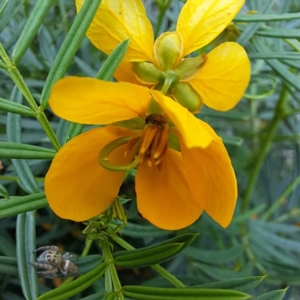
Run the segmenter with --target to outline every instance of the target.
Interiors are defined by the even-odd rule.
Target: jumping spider
[[[34,250],[33,252],[37,252],[43,250],[43,251],[37,259],[37,262],[31,262],[32,265],[37,268],[43,269],[46,271],[38,271],[37,274],[47,278],[52,278],[57,277],[58,269],[65,277],[69,273],[73,273],[78,271],[78,267],[68,258],[74,257],[67,252],[63,255],[59,252],[59,248],[56,246],[43,246]]]

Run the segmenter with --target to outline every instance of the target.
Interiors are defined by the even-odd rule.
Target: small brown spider
[[[34,250],[33,252],[44,250],[41,254],[37,259],[37,262],[31,262],[32,265],[37,268],[43,269],[46,271],[38,271],[37,274],[47,278],[52,278],[57,277],[58,269],[65,277],[70,273],[74,273],[78,271],[78,267],[68,258],[74,257],[67,252],[62,255],[59,250],[58,246],[43,246]]]

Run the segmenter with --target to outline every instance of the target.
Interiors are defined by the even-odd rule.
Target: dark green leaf
[[[125,295],[132,298],[140,300],[200,300],[232,300],[249,299],[250,297],[246,294],[241,292],[229,290],[213,289],[182,288],[164,288],[156,287],[134,286],[124,286],[123,289]]]

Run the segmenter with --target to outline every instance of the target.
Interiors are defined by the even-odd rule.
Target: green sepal
[[[172,86],[172,94],[176,101],[184,107],[188,109],[192,114],[199,112],[203,102],[200,96],[192,87],[188,82],[177,82],[176,84]]]
[[[201,54],[201,55],[191,58],[185,58],[178,66],[175,71],[175,72],[181,80],[188,80],[194,76],[199,70],[202,65],[203,65],[207,58],[207,55],[205,54]]]
[[[250,296],[244,293],[237,291],[232,290],[212,289],[203,289],[188,287],[190,288],[165,288],[157,287],[135,286],[124,286],[123,289],[124,294],[128,297],[139,300],[200,300],[235,300],[250,299]]]
[[[195,238],[198,234],[182,234],[158,244],[138,249],[132,250],[127,251],[127,250],[120,251],[113,254],[116,264],[125,267],[142,267],[161,263],[174,257],[181,252],[192,243]]]
[[[145,84],[157,84],[162,78],[162,71],[159,69],[153,64],[149,62],[134,62],[133,65],[134,71],[136,76],[139,81]]]
[[[103,275],[106,270],[107,266],[107,265],[104,261],[91,271],[83,275],[74,281],[60,286],[57,288],[45,293],[39,297],[36,300],[61,299],[59,300],[68,299],[84,290],[90,286]]]
[[[116,122],[112,123],[111,126],[118,126],[128,128],[128,129],[139,130],[143,129],[145,124],[145,120],[144,119],[140,117],[136,117],[128,120]]]

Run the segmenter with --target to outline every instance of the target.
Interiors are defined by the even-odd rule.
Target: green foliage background
[[[239,289],[255,296],[274,291],[256,299],[300,299],[300,225],[299,221],[300,177],[300,145],[299,141],[300,125],[300,53],[300,0],[247,0],[243,10],[234,20],[237,31],[226,31],[203,51],[227,39],[234,39],[246,48],[251,60],[252,70],[251,83],[244,97],[235,109],[224,113],[217,112],[204,107],[199,114],[200,118],[211,124],[224,141],[232,159],[239,183],[239,199],[232,224],[225,230],[204,214],[194,225],[179,232],[160,231],[141,218],[136,209],[134,190],[134,172],[129,173],[120,193],[133,200],[125,204],[128,215],[128,225],[121,231],[123,239],[137,248],[152,245],[183,233],[197,232],[201,233],[190,246],[163,266],[188,286],[206,284],[229,279],[268,275],[257,287],[262,278],[252,277],[254,289]],[[0,64],[0,158],[3,165],[0,176],[0,299],[35,299],[35,295],[44,293],[61,283],[61,279],[53,280],[36,279],[36,270],[27,263],[35,260],[34,254],[26,250],[45,245],[59,245],[62,249],[80,255],[85,247],[84,225],[60,219],[51,212],[43,193],[43,180],[55,151],[55,141],[64,144],[69,137],[76,136],[84,128],[55,117],[47,107],[44,114],[30,99],[34,99],[44,107],[52,84],[65,75],[74,75],[95,77],[107,57],[92,45],[82,32],[71,40],[75,55],[59,52],[76,16],[74,3],[70,0],[47,1],[19,0],[0,0],[0,43],[15,64],[25,83],[16,88],[16,70],[2,57]],[[157,34],[174,29],[183,2],[175,0],[171,1],[145,0],[144,4]],[[149,267],[129,269],[118,267],[118,275],[122,284],[167,287],[173,286]],[[101,252],[97,243],[93,243],[87,256],[74,259],[82,275],[98,266]],[[105,291],[105,283],[102,276],[86,290],[70,299],[79,299],[92,294],[96,294],[83,299],[100,299]],[[35,5],[41,5],[33,20],[41,20],[37,25],[38,30],[34,39],[19,39]],[[58,53],[69,57],[66,63],[57,65]],[[108,71],[103,76],[107,81],[111,78]],[[250,10],[256,11],[260,14],[244,14]],[[39,148],[28,147],[23,144],[43,147]],[[116,244],[114,250],[122,250]],[[73,199],[68,199],[71,208]],[[75,43],[80,46],[76,52]],[[110,63],[107,69],[115,67]]]

